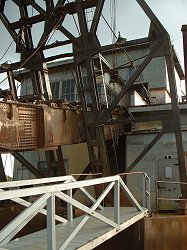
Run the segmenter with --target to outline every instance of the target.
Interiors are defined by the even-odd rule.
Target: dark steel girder
[[[91,26],[90,31],[91,33],[96,34],[96,33],[98,26],[101,15],[103,8],[105,0],[99,0],[101,1],[97,1],[99,2],[97,3],[94,15]]]
[[[12,0],[15,4],[19,6],[21,3],[21,1],[19,0]],[[24,2],[26,3],[27,1],[27,0]]]
[[[51,9],[55,15],[56,12],[60,14],[61,13],[65,12],[67,14],[75,14],[76,12],[76,10],[75,3],[69,3],[65,5],[65,1],[58,1],[57,5],[56,3],[56,8],[54,11],[54,5],[53,1],[46,1],[47,10],[46,11],[40,7],[37,3],[32,0],[30,3],[31,6],[37,10],[40,14],[28,18],[27,21],[28,24],[31,25],[44,21],[48,13],[47,9]],[[95,1],[86,1],[82,2],[82,8],[85,9],[93,7],[95,7],[97,3],[98,5],[98,0],[93,0]],[[9,24],[9,27],[13,30],[19,29],[22,22],[20,19],[19,21],[13,22]]]
[[[153,12],[145,1],[146,0],[136,0],[137,2],[140,6],[144,12],[150,20],[154,25],[154,26],[157,30],[158,31],[162,34],[165,34],[169,36],[168,32],[167,31],[159,20]]]
[[[72,43],[77,44],[79,45],[77,40],[76,37],[71,34],[65,27],[61,26],[59,26],[58,29],[60,31],[68,38],[69,38],[69,39]]]
[[[19,7],[20,14],[21,18],[22,19],[24,20],[23,25],[23,27],[20,27],[20,29],[21,31],[24,27],[24,42],[26,47],[26,51],[27,50],[33,49],[33,41],[32,37],[31,28],[32,27],[28,26],[27,22],[28,16],[29,18],[27,7],[25,4],[20,4]],[[22,48],[20,48],[20,51],[22,52]],[[23,54],[23,52],[22,54],[21,52],[21,57]],[[18,42],[17,45],[18,46],[19,46]]]
[[[186,99],[187,97],[187,25],[183,25],[182,27],[183,39],[183,43],[184,57],[184,61],[185,77],[185,89]]]
[[[9,33],[12,38],[16,43],[17,39],[17,33],[10,28],[10,23],[6,16],[5,17],[4,13],[0,12],[0,19]]]
[[[41,37],[38,43],[38,47],[37,45],[38,49],[39,47],[44,45],[48,37],[52,31],[60,25],[61,25],[61,24],[64,20],[66,14],[64,12],[64,16],[63,14],[60,18],[58,17],[54,17],[52,14],[49,18],[47,17],[45,21],[45,27],[44,32]]]
[[[5,3],[6,0],[0,0],[0,11],[3,12],[4,11]]]
[[[40,14],[30,17],[27,18],[27,24],[30,25],[31,25],[41,22],[45,20],[46,15],[43,15]],[[22,24],[22,22],[20,19],[19,21],[13,22],[9,24],[9,28],[12,30],[14,30],[19,29]]]
[[[71,44],[73,43],[69,40],[64,40],[66,41],[56,41],[55,43],[49,44],[44,46],[43,49],[45,50],[58,47],[70,44]]]
[[[44,31],[38,43],[38,47],[39,47],[44,44],[44,43],[51,32],[56,28],[61,25],[62,21],[63,22],[67,12],[63,11],[58,15],[58,13],[56,13],[56,10],[60,4],[63,8],[65,1],[63,1],[59,0],[56,5],[55,7],[51,8],[52,7],[52,3],[50,1],[49,6],[47,3],[46,6],[46,16],[44,26]]]
[[[146,147],[130,165],[126,170],[126,172],[128,172],[132,171],[132,169],[139,163],[137,162],[141,162],[139,161],[143,159],[143,158],[150,150],[163,135],[164,133],[163,129],[160,133],[158,133]]]
[[[56,2],[56,7],[61,6],[65,4],[66,0],[58,0],[57,4]],[[49,0],[50,2],[52,1],[50,0]]]
[[[42,8],[40,8],[42,7],[38,5],[34,0],[30,0],[30,5],[42,15],[45,16],[46,13],[44,9]]]
[[[77,7],[75,2],[68,2],[63,8],[62,4],[60,4],[57,6],[58,8],[57,10],[61,12],[61,11],[65,11],[68,14],[73,15],[71,14],[76,14],[77,12]],[[85,10],[86,9],[95,7],[101,0],[88,0],[90,1],[86,0],[88,1],[81,1],[80,6],[82,10]]]
[[[11,153],[17,160],[29,170],[32,174],[38,178],[44,178],[45,176],[43,174],[42,175],[38,169],[37,169],[25,159],[22,155],[17,152],[12,152],[14,153]]]
[[[184,151],[182,134],[181,127],[181,121],[179,105],[178,100],[176,85],[176,81],[175,76],[173,58],[173,52],[171,44],[169,42],[168,47],[170,46],[170,55],[166,56],[166,61],[168,72],[168,76],[170,89],[171,99],[173,118],[173,123],[174,125],[177,150],[178,159],[179,163],[180,181],[183,182],[187,182],[187,172],[185,164]],[[185,197],[187,197],[187,188],[182,185],[181,188]]]
[[[48,176],[62,176],[66,175],[64,164],[63,156],[61,146],[58,146],[57,150],[51,150],[45,151],[45,154],[48,167]]]

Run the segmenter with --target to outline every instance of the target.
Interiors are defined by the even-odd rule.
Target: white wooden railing
[[[55,221],[58,221],[62,223],[73,220],[73,206],[85,212],[85,215],[79,224],[64,242],[59,249],[65,249],[71,241],[91,216],[105,223],[114,228],[119,226],[120,222],[120,192],[123,192],[131,202],[134,207],[143,212],[144,208],[138,203],[123,181],[120,176],[116,175],[116,176],[107,177],[81,181],[76,181],[74,177],[68,176],[21,181],[17,181],[4,183],[0,183],[0,201],[5,200],[12,200],[26,207],[19,215],[0,231],[0,246],[7,244],[37,213],[41,213],[47,216],[47,228],[48,250],[56,250],[56,236]],[[106,196],[114,187],[114,221],[104,216],[97,212],[97,209],[104,209],[102,203]],[[55,198],[65,201],[67,205],[67,219],[61,217],[55,214]],[[89,198],[93,205],[89,207],[76,200],[72,196],[72,189],[79,189]],[[103,184],[103,191],[99,197],[96,199],[84,188],[91,186],[100,185],[98,184]],[[32,196],[37,197],[35,201],[31,203],[21,198],[30,197]]]

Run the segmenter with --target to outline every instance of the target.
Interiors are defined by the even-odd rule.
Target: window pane
[[[58,81],[54,82],[51,82],[50,84],[51,86],[51,90],[53,98],[59,98],[59,90],[60,82]]]
[[[48,168],[47,163],[46,161],[38,161],[38,168],[39,170],[46,169]]]
[[[76,92],[75,85],[75,80],[73,79],[69,79],[67,80],[62,82],[62,98],[63,98],[67,101],[75,101],[75,90]]]

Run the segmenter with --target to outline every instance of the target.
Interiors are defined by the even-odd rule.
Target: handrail
[[[183,182],[179,182],[169,181],[161,181],[155,180],[158,182],[156,183],[161,183],[174,184],[178,184],[187,185],[187,183]]]
[[[6,200],[11,199],[26,206],[26,209],[23,211],[4,228],[0,232],[0,246],[7,244],[37,213],[43,212],[47,217],[47,227],[48,249],[52,250],[56,249],[56,245],[55,220],[59,220],[60,222],[73,221],[73,207],[76,207],[85,212],[85,215],[78,226],[71,232],[69,236],[61,246],[59,249],[65,249],[91,216],[102,221],[111,227],[117,228],[120,224],[120,193],[122,192],[126,195],[133,205],[139,211],[148,213],[146,209],[141,207],[123,181],[119,175],[114,176],[91,179],[92,180],[76,181],[72,176],[68,176],[61,178],[57,178],[55,182],[55,178],[47,178],[45,183],[42,178],[40,187],[39,185],[39,180],[35,180],[33,183],[38,185],[31,187],[27,187],[29,181],[20,181],[21,187],[23,188],[19,188],[16,182],[13,190],[13,183],[9,184],[11,188],[7,190],[7,184],[3,185],[1,182],[0,200]],[[114,187],[114,219],[112,220],[98,213],[96,209],[103,209],[105,208],[101,205],[104,199]],[[67,220],[61,217],[55,214],[55,197],[64,201],[67,205]],[[93,205],[89,207],[74,199],[72,195],[72,190],[76,188],[79,189],[89,198]],[[84,188],[87,187],[99,184],[106,184],[100,196],[96,199]],[[30,203],[20,198],[31,196],[34,196],[38,198],[32,203]],[[43,208],[46,207],[46,210]],[[2,189],[6,187],[6,189]]]
[[[156,194],[156,214],[158,214],[159,208],[159,201],[187,201],[187,197],[186,199],[182,198],[173,198],[159,197],[159,191],[158,193],[159,185],[158,187],[159,183],[171,184],[186,185],[187,185],[187,183],[183,182],[169,181],[163,181],[155,180]]]
[[[126,173],[122,173],[118,175],[122,176],[127,175],[125,176],[132,175],[142,175],[142,183],[143,189],[142,193],[143,207],[149,208],[148,209],[150,214],[151,210],[151,206],[150,193],[151,192],[150,189],[151,189],[150,182],[150,177],[144,172],[130,172]]]
[[[68,181],[68,180],[71,181],[71,176],[62,176],[58,177],[53,177],[45,178],[41,178],[26,180],[12,181],[4,182],[0,182],[0,187],[1,189],[6,188],[21,187],[25,186],[38,185],[52,183],[54,183]]]
[[[71,174],[71,176],[103,176],[103,173],[85,173],[83,174]]]

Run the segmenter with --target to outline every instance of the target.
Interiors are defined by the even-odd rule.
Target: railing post
[[[142,176],[143,180],[142,184],[142,188],[143,202],[143,207],[146,208],[146,179],[144,173]]]
[[[120,224],[120,183],[118,179],[116,182],[115,180],[114,191],[114,219],[115,223]]]
[[[158,202],[159,204],[158,195],[158,184],[157,180],[155,180],[155,184],[156,194],[156,216],[158,213],[159,205]]]
[[[67,217],[68,221],[72,221],[73,219],[73,208],[72,204],[68,203],[67,204]],[[70,190],[67,190],[67,195],[72,198],[72,189],[68,189]]]
[[[55,219],[55,196],[53,192],[52,192],[50,197],[48,198],[47,203],[47,232],[48,246],[48,250],[56,250],[56,236]]]
[[[147,201],[149,213],[151,213],[151,201],[150,197],[151,193],[151,186],[150,179],[147,175],[148,186],[148,190]]]

